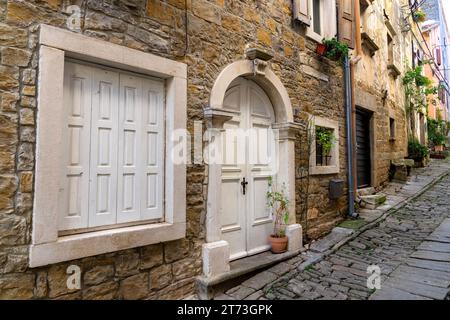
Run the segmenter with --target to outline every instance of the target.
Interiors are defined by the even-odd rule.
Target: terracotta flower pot
[[[438,145],[434,147],[434,148],[436,152],[440,152],[444,151],[444,146],[442,145]]]
[[[325,44],[321,43],[317,43],[316,49],[316,53],[322,56],[325,55],[326,51],[327,48]]]
[[[272,235],[270,236],[269,237],[269,241],[271,245],[271,249],[272,253],[282,253],[286,251],[287,249],[288,239],[285,235],[285,237],[276,237]]]

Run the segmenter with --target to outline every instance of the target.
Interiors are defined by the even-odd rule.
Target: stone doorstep
[[[240,282],[243,282],[241,278],[250,277],[256,272],[260,272],[281,262],[297,256],[302,250],[287,252],[279,254],[273,254],[267,251],[262,253],[237,260],[230,263],[230,271],[218,275],[213,277],[209,277],[201,276],[197,277],[196,281],[199,299],[204,300],[208,300],[219,294],[223,291],[227,290],[227,284],[239,279]],[[234,287],[235,285],[230,286]]]
[[[373,194],[375,195],[360,196],[361,202],[361,206],[362,208],[375,209],[385,203],[387,198],[385,194]]]
[[[374,187],[368,187],[366,188],[362,188],[357,190],[357,195],[361,197],[362,196],[372,195],[376,192]]]

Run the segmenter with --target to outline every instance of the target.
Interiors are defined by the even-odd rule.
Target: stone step
[[[375,188],[373,187],[369,187],[365,188],[362,188],[357,190],[357,195],[361,197],[362,196],[366,196],[375,194]]]
[[[374,194],[372,195],[360,196],[360,203],[362,208],[373,209],[371,210],[375,209],[380,206],[386,202],[386,195],[382,194]]]

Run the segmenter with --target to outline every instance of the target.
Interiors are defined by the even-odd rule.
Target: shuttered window
[[[70,230],[96,227],[163,218],[164,160],[164,82],[116,70],[90,66],[67,60],[65,64],[64,92],[65,126],[64,136],[66,156],[62,159],[61,196],[58,203],[60,215],[59,230]]]
[[[339,28],[338,26],[339,34],[339,40],[346,43],[352,50],[355,46],[355,37],[354,14],[355,16],[354,9],[354,0],[339,0]]]
[[[294,2],[294,17],[305,25],[306,25],[306,36],[318,42],[322,42],[323,38],[332,38],[336,37],[336,0],[298,0]]]

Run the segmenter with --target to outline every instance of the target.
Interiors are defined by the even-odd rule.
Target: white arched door
[[[266,194],[270,177],[276,178],[275,174],[277,149],[271,127],[275,120],[273,108],[268,96],[256,83],[239,77],[230,86],[226,93],[224,101],[224,108],[234,113],[234,117],[224,124],[225,131],[222,136],[222,143],[223,159],[221,181],[221,197],[220,218],[222,239],[229,243],[231,260],[262,252],[270,248],[268,238],[273,230],[273,219],[272,214],[267,206]]]

